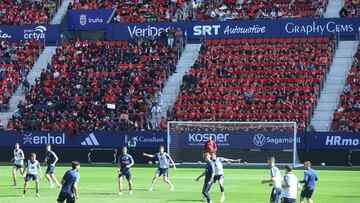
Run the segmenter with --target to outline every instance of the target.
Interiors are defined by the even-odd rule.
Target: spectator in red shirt
[[[160,124],[161,130],[165,130],[164,131],[167,129],[167,121],[165,117],[162,117],[161,122],[160,120]]]
[[[209,137],[205,144],[204,149],[204,154],[207,153],[208,153],[212,156],[217,150],[217,145],[215,141],[213,140],[213,136],[209,136]]]

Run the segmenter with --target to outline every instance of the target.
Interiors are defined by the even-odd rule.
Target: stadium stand
[[[349,73],[348,77],[344,86],[340,97],[340,101],[338,107],[333,116],[333,122],[331,128],[332,131],[356,132],[360,132],[360,45],[358,45],[357,53],[355,54],[353,63]]]
[[[359,17],[360,15],[360,1],[356,0],[345,0],[345,3],[343,7],[340,11],[339,13],[340,17]]]
[[[158,0],[154,1],[146,0],[131,1],[125,0],[121,1],[107,0],[100,2],[88,0],[73,1],[69,6],[69,9],[87,9],[110,8],[116,8],[116,14],[114,15],[113,22],[125,23],[128,22],[158,22],[181,21],[206,20],[231,20],[246,19],[269,18],[273,19],[286,18],[317,17],[322,17],[326,8],[327,0],[304,0],[300,1],[290,0],[256,0],[252,1],[238,0],[210,1],[204,1],[186,0],[182,1],[166,0],[168,1]]]
[[[73,132],[99,130],[143,130],[151,128],[149,122],[151,109],[155,104],[162,104],[160,90],[170,73],[175,72],[176,64],[181,53],[181,48],[177,42],[172,46],[167,46],[167,41],[157,40],[150,38],[134,38],[127,41],[77,41],[69,43],[65,42],[62,46],[57,48],[51,64],[49,64],[47,70],[43,70],[41,74],[26,96],[26,101],[21,101],[18,106],[19,111],[9,122],[10,128],[14,130],[33,130],[52,131],[67,130]]]
[[[299,130],[305,130],[308,124],[321,89],[322,84],[333,57],[336,42],[330,37],[312,37],[308,38],[264,38],[207,40],[201,47],[199,58],[184,78],[180,93],[173,107],[174,116],[175,120],[218,121],[297,121]]]
[[[8,0],[2,0],[0,3],[0,24],[11,25],[32,25],[36,24],[36,25],[49,23],[52,17],[55,15],[57,7],[62,0],[44,0],[40,1],[24,0],[20,1]]]
[[[226,0],[222,1],[218,1],[217,3],[212,3],[208,1],[203,1],[204,3],[197,6],[196,11],[196,20],[205,20],[210,19],[214,20],[243,19],[248,19],[269,18],[273,19],[286,18],[316,17],[322,17],[326,8],[327,1],[321,0],[312,0],[314,1],[306,0],[302,1],[288,0],[273,0],[269,1],[261,0],[252,1],[240,0]]]
[[[22,78],[26,76],[29,71],[32,67],[40,53],[40,50],[44,47],[43,43],[37,42],[33,40],[25,40],[27,41],[17,43],[0,40],[0,111],[7,111],[9,108],[9,101],[12,95],[22,81]]]

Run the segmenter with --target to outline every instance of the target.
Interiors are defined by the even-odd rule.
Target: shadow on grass
[[[20,187],[17,186],[15,187],[7,185],[0,185],[0,189],[16,190],[23,190],[23,187],[19,186]],[[32,188],[28,188],[28,190],[32,190]]]
[[[117,195],[117,193],[111,192],[81,192],[82,197],[84,195]]]
[[[339,196],[335,196],[335,198],[342,198],[340,199],[347,198],[360,198],[360,195],[343,195]]]
[[[92,195],[118,195],[118,191],[116,190],[113,192],[81,192],[81,194]],[[148,189],[144,189],[146,188],[142,189],[131,189],[136,192],[137,191],[148,191]],[[125,195],[129,193],[129,191],[127,190],[123,190],[123,194]],[[149,193],[151,193],[150,191]]]
[[[131,189],[134,191],[149,191],[150,193],[149,189],[143,188],[144,189],[139,188],[141,189]],[[154,189],[154,191],[155,191],[155,190]]]
[[[185,199],[176,199],[174,200],[165,200],[168,202],[205,202],[202,200],[198,200],[200,199],[195,200]]]
[[[18,198],[16,197],[20,198],[22,196],[20,195],[0,195],[0,198]]]

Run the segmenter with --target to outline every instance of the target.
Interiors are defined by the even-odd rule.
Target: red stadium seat
[[[359,89],[360,79],[360,64],[359,66],[360,58],[360,46],[358,46],[357,52],[354,57],[354,61],[347,78],[345,87],[340,96],[340,100],[338,105],[338,109],[334,112],[333,117],[333,121],[331,127],[331,131],[348,132],[360,132],[360,93]]]
[[[20,115],[10,121],[10,125],[13,130],[42,130],[47,131],[52,130],[55,124],[57,130],[74,132],[78,130],[141,130],[143,122],[147,123],[147,108],[146,100],[155,101],[155,92],[159,91],[159,87],[163,87],[170,73],[174,73],[176,69],[177,51],[177,46],[168,47],[159,40],[146,38],[137,40],[141,40],[153,45],[152,52],[144,51],[147,43],[139,44],[138,41],[117,41],[103,42],[99,41],[93,42],[88,41],[71,43],[65,43],[56,49],[56,53],[51,59],[51,69],[42,71],[39,77],[39,82],[35,84],[31,91],[26,97],[26,103],[20,102],[18,106]],[[54,101],[54,97],[62,104],[58,107],[48,106],[44,110],[42,101]],[[14,82],[9,84],[6,79],[5,83],[0,81],[6,91],[11,93]],[[23,124],[29,121],[39,123],[35,128]],[[110,103],[115,105],[115,110],[107,107]],[[12,71],[11,77],[15,78],[19,76]],[[27,111],[29,105],[35,108],[31,111]],[[34,58],[31,62],[23,61],[31,65],[34,63]],[[59,76],[55,77],[55,70]],[[160,62],[163,67],[160,68]]]
[[[1,75],[0,80],[0,111],[9,111],[9,102],[11,97],[16,90],[23,79],[22,76],[22,71],[27,72],[31,69],[40,53],[40,49],[44,47],[43,43],[32,40],[27,40],[20,42],[9,42],[4,40],[0,40],[2,49],[2,54],[0,62]],[[18,57],[14,60],[12,55]],[[7,47],[6,50],[2,48]]]
[[[225,45],[226,43],[226,39],[222,39],[220,40],[219,41],[220,46],[221,45]]]
[[[304,130],[306,124],[308,124],[318,96],[316,92],[320,91],[321,85],[325,78],[327,67],[332,59],[333,48],[327,49],[334,46],[334,42],[329,41],[312,44],[308,42],[316,39],[301,38],[265,38],[261,40],[257,38],[243,39],[241,44],[225,44],[216,45],[216,58],[213,59],[212,46],[207,53],[200,54],[197,60],[197,65],[191,68],[188,75],[183,78],[183,84],[173,109],[176,120],[213,121],[296,121],[300,130]],[[303,69],[299,64],[300,60],[304,64],[313,63],[319,66],[316,70]],[[309,55],[316,53],[318,57],[312,62],[309,61]],[[304,47],[311,51],[304,53]],[[234,39],[235,42],[241,39]]]
[[[256,38],[256,44],[261,44],[264,40],[265,39],[258,37],[260,38]]]
[[[176,6],[175,4],[169,4],[169,1],[150,1],[146,0],[143,4],[137,3],[131,3],[134,1],[127,1],[107,0],[103,1],[84,0],[80,1],[73,1],[68,8],[73,9],[83,9],[112,8],[117,7],[113,20],[118,23],[135,22],[168,22],[172,20],[183,21],[192,21],[194,17],[197,21],[216,20],[226,20],[218,15],[212,16],[210,13],[217,10],[223,10],[225,13],[230,12],[237,12],[238,15],[233,17],[235,19],[254,19],[258,18],[258,11],[261,7],[269,16],[273,8],[278,7],[282,9],[285,15],[278,18],[287,18],[290,16],[294,18],[299,18],[302,16],[297,11],[308,11],[311,9],[314,11],[318,8],[311,8],[311,2],[299,3],[295,0],[295,4],[291,4],[291,0],[284,0],[262,1],[264,0],[243,1],[240,6],[237,0],[215,1],[210,2],[208,1],[203,1],[197,2],[197,7],[195,15],[193,12],[194,10],[190,8],[185,10],[182,5],[190,1],[183,1]],[[315,13],[309,13],[305,12],[302,17],[315,17]],[[188,13],[181,15],[177,15],[177,9],[182,12],[187,11]],[[324,6],[320,2],[317,7]],[[185,19],[184,16],[188,16]]]
[[[263,38],[263,43],[265,44],[269,44],[271,40],[270,38]]]
[[[316,41],[314,40],[317,39],[313,37],[309,37],[308,40],[308,42],[312,43]]]
[[[249,41],[250,46],[251,45],[255,44],[255,38],[249,38],[248,43]]]
[[[274,37],[272,38],[271,39],[271,44],[276,44],[278,41],[278,39]]]
[[[34,25],[45,24],[49,23],[51,19],[54,15],[57,9],[58,4],[58,0],[30,1],[22,1],[6,0],[2,0],[0,3],[0,8],[3,12],[0,16],[0,24],[5,25]]]
[[[309,39],[305,37],[301,37],[300,40],[301,43],[306,43],[308,40]]]
[[[234,39],[229,38],[231,39],[226,39],[226,44],[230,45],[234,44]]]

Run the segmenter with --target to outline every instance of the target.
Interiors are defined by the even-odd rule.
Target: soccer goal
[[[93,164],[105,164],[109,163],[116,164],[117,162],[118,153],[117,149],[103,148],[91,148],[88,153],[87,155],[88,159],[88,163]]]
[[[197,163],[203,160],[203,148],[209,136],[213,137],[217,144],[217,155],[222,157],[235,159],[236,158],[241,158],[243,163],[249,165],[265,165],[267,157],[274,156],[276,160],[277,164],[292,164],[298,167],[300,163],[297,152],[297,145],[301,141],[297,137],[296,122],[207,122],[185,121],[169,121],[167,131],[167,150],[175,161],[181,163]]]

